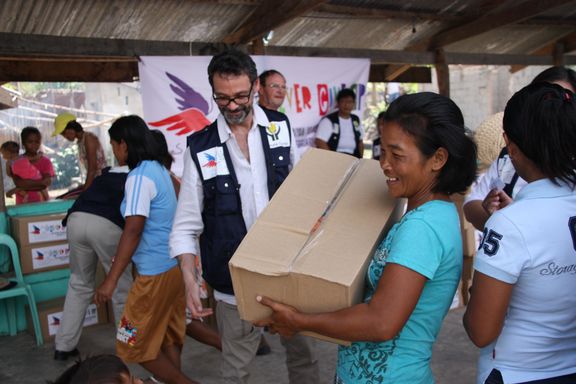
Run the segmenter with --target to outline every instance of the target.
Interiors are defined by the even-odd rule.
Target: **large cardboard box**
[[[398,220],[404,209],[404,201],[390,198],[387,193],[386,180],[377,161],[365,159],[359,160],[351,156],[318,149],[310,149],[291,173],[252,227],[229,263],[235,293],[241,318],[250,321],[262,319],[270,314],[270,310],[256,301],[256,295],[264,295],[293,306],[304,312],[316,313],[341,309],[362,301],[366,270],[375,249],[387,230]],[[317,335],[311,335],[323,339],[328,339]]]
[[[30,245],[25,245],[20,248],[20,263],[23,274],[28,274],[51,270],[69,268],[69,257],[70,251],[68,241],[60,241],[58,242],[41,243]]]
[[[11,231],[13,236],[20,248],[33,244],[66,240],[66,229],[62,224],[62,220],[66,214],[54,214],[52,215],[28,216],[19,216],[11,217]]]
[[[62,315],[64,304],[64,298],[57,298],[49,301],[38,303],[37,306],[42,333],[45,340],[52,339],[56,334],[59,328],[62,319]],[[94,304],[90,304],[87,310],[83,325],[83,327],[86,327],[98,324],[106,323],[108,319],[107,308],[105,305],[98,307]],[[34,331],[31,319],[28,319],[28,326],[29,330],[32,335]]]

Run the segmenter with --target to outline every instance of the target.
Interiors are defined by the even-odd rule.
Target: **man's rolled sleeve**
[[[203,230],[202,212],[203,206],[203,193],[202,182],[199,176],[195,165],[192,160],[189,147],[185,152],[184,157],[184,166],[177,208],[169,241],[170,255],[173,258],[185,253],[200,254],[199,244],[198,239]]]

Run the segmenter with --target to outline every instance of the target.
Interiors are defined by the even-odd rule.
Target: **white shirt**
[[[464,205],[471,201],[479,200],[483,201],[492,188],[502,189],[504,185],[510,183],[515,172],[513,165],[507,154],[503,158],[499,158],[492,162],[492,163],[486,172],[480,176],[476,182],[473,185],[470,192],[466,197],[464,201]],[[516,182],[513,189],[512,198],[526,185],[526,181],[519,177]]]
[[[267,181],[267,172],[261,136],[257,125],[268,126],[269,122],[267,116],[261,108],[254,103],[254,115],[253,124],[248,134],[248,147],[250,155],[250,163],[243,155],[236,139],[222,114],[217,117],[217,127],[221,143],[226,143],[238,182],[241,186],[239,191],[242,207],[242,215],[248,231],[268,203],[269,199]],[[202,180],[187,148],[184,157],[184,168],[178,204],[170,239],[170,256],[175,257],[185,253],[200,254],[199,237],[203,231],[204,227],[201,214],[203,209],[203,193]],[[299,159],[293,134],[290,132],[291,141],[290,154],[292,165],[296,164]],[[215,298],[234,305],[236,304],[234,296],[214,290]]]
[[[337,150],[335,151],[344,153],[353,154],[356,148],[356,142],[354,132],[353,122],[351,118],[346,119],[339,116],[339,125],[340,135]],[[320,122],[317,130],[316,137],[323,141],[328,142],[334,130],[332,122],[327,118],[323,118]],[[360,132],[360,139],[364,136],[362,125],[360,124],[358,128]]]
[[[514,203],[494,213],[486,223],[485,238],[475,258],[474,270],[514,286],[503,327],[496,341],[481,350],[478,369],[478,383],[483,383],[493,368],[500,370],[505,383],[514,383],[537,380],[569,374],[576,372],[576,194],[567,184],[555,185],[546,178],[527,184],[515,198]]]

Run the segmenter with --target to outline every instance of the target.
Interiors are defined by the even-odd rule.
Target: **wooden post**
[[[446,60],[445,52],[441,49],[436,51],[435,67],[436,71],[439,92],[442,96],[450,97],[450,84],[449,67]]]
[[[564,66],[565,64],[564,54],[565,52],[565,44],[562,42],[558,42],[554,44],[553,55],[553,65],[556,66]]]
[[[261,36],[256,38],[252,41],[252,42],[250,50],[251,50],[251,54],[256,55],[265,55],[265,48],[264,43]]]

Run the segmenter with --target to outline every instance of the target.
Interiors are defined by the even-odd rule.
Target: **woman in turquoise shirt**
[[[390,195],[397,198],[407,198],[407,211],[400,221],[393,227],[377,249],[368,268],[364,302],[336,312],[313,314],[300,313],[295,308],[275,302],[265,297],[258,298],[262,304],[270,306],[274,312],[271,317],[257,324],[269,326],[272,331],[288,336],[301,331],[310,331],[330,337],[351,341],[351,347],[340,347],[335,383],[411,383],[433,383],[434,379],[429,364],[433,345],[457,288],[462,268],[462,243],[458,213],[450,198],[452,193],[463,193],[476,178],[476,145],[465,134],[463,117],[459,108],[448,98],[432,93],[420,93],[402,96],[391,104],[384,117],[385,122],[381,134],[381,166],[386,177]]]

